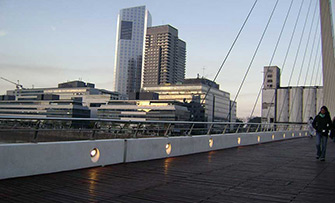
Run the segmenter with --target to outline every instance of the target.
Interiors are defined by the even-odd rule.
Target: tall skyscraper
[[[145,6],[140,6],[138,7],[126,8],[121,10],[118,16],[117,27],[115,59],[114,72],[114,90],[122,94],[127,94],[131,92],[136,92],[140,90],[141,82],[141,77],[143,58],[144,44],[147,28],[151,26],[151,16],[148,10],[146,10]]]
[[[156,86],[162,84],[174,84],[183,82],[185,77],[185,70],[186,48],[186,43],[178,38],[178,30],[170,25],[163,25],[161,26],[150,27],[147,29],[146,38],[144,60],[144,65],[142,69],[142,87]]]

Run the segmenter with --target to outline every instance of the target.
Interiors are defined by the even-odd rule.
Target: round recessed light
[[[93,148],[90,152],[91,161],[95,163],[99,160],[100,156],[100,152],[99,149],[95,148]]]
[[[169,155],[171,153],[172,147],[170,143],[167,143],[165,147],[167,155],[168,154]]]
[[[210,138],[209,141],[209,147],[212,148],[213,146],[213,138]]]

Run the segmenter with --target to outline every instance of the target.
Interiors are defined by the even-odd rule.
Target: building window
[[[132,38],[132,26],[133,22],[129,21],[121,21],[121,34],[120,39],[122,39],[131,40]]]

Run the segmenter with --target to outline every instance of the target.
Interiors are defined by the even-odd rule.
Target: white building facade
[[[209,80],[200,78],[194,79],[185,79],[183,84],[167,85],[147,87],[144,87],[143,90],[146,91],[154,92],[159,94],[159,100],[174,100],[182,102],[189,102],[193,101],[202,103],[204,105],[206,121],[210,122],[215,121],[236,121],[236,113],[237,103],[230,100],[230,93],[223,91],[219,89],[219,85]]]
[[[290,86],[286,87],[280,87],[280,75],[272,73],[280,73],[278,66],[272,66],[270,67],[264,67],[264,86],[262,90],[262,108],[261,115],[263,123],[284,122],[289,122],[298,123],[307,122],[310,117],[314,117],[319,112],[320,108],[323,104],[323,86],[298,86],[294,87]],[[275,76],[276,79],[271,78],[273,74],[279,76]]]
[[[117,25],[116,44],[115,53],[114,76],[114,90],[124,95],[126,95],[131,92],[135,92],[140,90],[141,82],[141,76],[143,61],[145,39],[147,28],[151,26],[151,17],[150,12],[146,10],[145,6],[141,6],[137,7],[127,8],[121,10],[118,16]]]

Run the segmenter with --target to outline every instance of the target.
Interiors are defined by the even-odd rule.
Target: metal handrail
[[[19,137],[20,141],[24,140],[30,142],[34,142],[47,140],[82,139],[94,140],[99,139],[127,138],[150,137],[155,136],[166,137],[178,135],[179,136],[185,136],[208,135],[215,134],[246,133],[276,131],[285,131],[306,128],[307,124],[287,123],[253,123],[231,122],[205,122],[183,121],[154,121],[124,120],[112,119],[90,118],[71,118],[49,117],[36,117],[14,116],[0,116],[0,142],[4,142],[4,139],[13,139],[16,143],[15,137]],[[30,132],[34,136],[30,139],[26,138]]]
[[[132,119],[126,120],[112,119],[92,118],[74,118],[54,117],[35,117],[15,116],[0,116],[0,120],[2,119],[15,120],[19,119],[26,120],[47,120],[68,121],[78,121],[107,122],[128,123],[155,123],[164,124],[162,123],[171,124],[211,124],[215,125],[234,124],[238,125],[242,124],[255,125],[261,124],[262,125],[274,125],[272,124],[279,125],[295,125],[297,124],[304,125],[307,123],[252,123],[232,122],[210,122],[190,121],[164,121],[148,120],[144,121],[138,120],[130,120]]]

